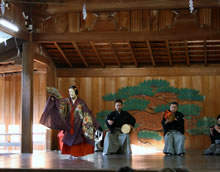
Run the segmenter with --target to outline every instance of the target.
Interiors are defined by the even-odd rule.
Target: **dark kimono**
[[[129,134],[124,134],[121,132],[121,128],[123,124],[129,124],[133,126],[133,128],[136,122],[135,118],[132,116],[126,111],[121,111],[120,114],[116,111],[112,111],[107,117],[106,120],[106,124],[108,127],[110,131],[111,132],[107,132],[104,141],[104,146],[103,153],[104,155],[117,153],[128,154],[128,155],[131,154],[130,138]],[[115,122],[114,123],[113,125],[109,125],[107,121],[107,120],[111,120]]]
[[[180,112],[176,111],[175,116],[175,120],[172,121],[172,122],[165,124],[166,118],[165,120],[164,116],[161,122],[162,125],[164,130],[164,141],[165,145],[163,151],[166,155],[167,154],[175,155],[173,154],[182,155],[185,153],[185,149],[184,144],[185,146],[184,126],[184,115]]]
[[[47,126],[48,128],[62,130],[64,131],[62,153],[65,154],[70,154],[74,156],[83,156],[94,152],[94,131],[100,127],[96,120],[91,113],[86,104],[82,99],[78,98],[73,105],[71,98],[59,99],[53,97],[53,101],[51,96],[48,100],[40,121],[40,124]],[[87,150],[88,147],[88,152]]]
[[[167,124],[165,124],[166,119],[164,117],[161,122],[161,123],[163,127],[164,131],[164,135],[166,135],[166,133],[172,130],[178,131],[182,134],[184,134],[184,115],[180,112],[176,111],[175,116],[175,118],[178,120],[174,120],[174,121]]]
[[[211,141],[211,144],[208,149],[205,150],[203,154],[208,155],[220,155],[220,133],[214,128],[216,126],[214,126],[210,128],[212,129]]]
[[[113,132],[114,132],[115,128],[121,128],[123,124],[129,124],[133,126],[133,128],[136,122],[136,119],[126,111],[121,111],[120,114],[116,111],[114,111],[110,113],[106,118],[106,124],[110,131]],[[107,120],[111,120],[115,122],[114,123],[113,125],[109,125],[107,121]]]

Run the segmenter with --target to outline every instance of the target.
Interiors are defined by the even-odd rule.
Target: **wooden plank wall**
[[[194,101],[190,103],[198,104],[202,109],[200,117],[206,116],[215,117],[220,113],[220,101],[218,98],[220,95],[219,87],[220,83],[220,75],[211,74],[207,75],[203,75],[201,70],[201,75],[185,76],[150,76],[142,77],[144,76],[108,77],[78,77],[58,78],[58,87],[65,96],[68,97],[68,88],[75,83],[79,88],[79,94],[82,99],[84,99],[88,106],[92,111],[94,115],[103,110],[113,110],[114,106],[112,101],[103,101],[102,96],[112,92],[112,93],[116,93],[118,89],[128,86],[134,86],[145,80],[160,79],[167,80],[171,86],[178,88],[193,88],[199,91],[201,95],[207,96],[203,102]],[[12,74],[8,74],[0,75],[0,124],[20,124],[21,109],[21,78],[20,73],[16,73]],[[45,73],[34,73],[34,123],[37,124],[45,106],[46,100],[46,84],[47,78]],[[199,136],[191,136],[186,131],[186,148],[189,150],[193,150],[197,149],[202,150],[210,144],[208,136],[201,135]],[[163,143],[161,141],[156,147],[163,148]],[[146,146],[136,141],[134,140],[135,144]]]
[[[49,32],[52,33],[78,32],[93,31],[101,32],[108,31],[122,31],[141,32],[160,31],[173,28],[175,24],[175,17],[177,17],[173,9],[169,9],[165,10],[132,10],[118,11],[112,16],[110,15],[114,13],[114,11],[107,13],[103,12],[87,12],[87,19],[83,21],[81,13],[76,12],[72,13],[68,13],[58,14],[53,15],[47,20],[42,22],[36,23],[35,27],[37,28],[36,32],[45,33]],[[196,11],[191,16],[195,21],[197,27],[204,26],[208,28],[218,29],[220,28],[219,19],[219,8],[201,8]],[[180,10],[176,10],[177,13],[184,15],[189,13],[189,9],[184,9]],[[96,17],[95,14],[99,14]]]
[[[170,83],[171,86],[178,88],[193,88],[199,91],[201,95],[207,96],[203,102],[194,101],[188,103],[198,104],[202,109],[200,117],[206,116],[215,117],[220,113],[220,101],[218,97],[220,96],[219,86],[220,84],[220,76],[213,74],[214,75],[196,76],[166,76],[162,77],[158,76],[134,77],[76,77],[62,78],[58,78],[58,87],[62,93],[66,96],[68,96],[68,89],[71,85],[76,84],[79,88],[79,96],[84,99],[88,106],[92,111],[95,116],[99,112],[103,110],[114,110],[114,106],[112,101],[108,102],[107,101],[103,101],[102,96],[112,92],[112,93],[116,93],[118,89],[128,86],[134,86],[145,80],[159,79],[166,80]],[[209,137],[204,135],[196,136],[189,135],[186,131],[186,146],[187,150],[202,150],[206,148],[210,144]],[[163,142],[161,142],[156,146],[162,150]],[[133,140],[133,143],[143,146],[147,146]]]
[[[13,73],[9,74],[1,74],[0,77],[0,124],[6,124],[6,129],[9,124],[13,124],[20,125],[21,119],[21,74],[19,73]],[[40,118],[45,106],[46,100],[46,73],[41,73],[35,72],[37,73],[34,73],[34,108],[34,113],[33,122],[34,124],[38,124]],[[7,129],[6,130],[7,133]]]

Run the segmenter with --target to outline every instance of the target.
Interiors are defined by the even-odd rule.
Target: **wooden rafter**
[[[77,44],[75,43],[77,42],[72,42],[73,47],[75,48],[78,54],[83,62],[83,63],[87,68],[89,66],[88,63],[87,63],[85,58],[82,54]]]
[[[132,55],[132,57],[136,67],[138,67],[138,64],[134,54],[133,47],[132,49],[131,43],[132,42],[128,41],[128,45]]]
[[[147,45],[150,55],[150,57],[152,61],[153,66],[157,65],[155,63],[155,61],[152,50],[149,40],[148,40],[146,41]]]
[[[52,58],[47,51],[40,42],[39,44],[38,44],[40,48],[41,48],[44,53],[48,58],[52,64],[54,64],[54,60],[53,62]]]
[[[99,53],[96,48],[94,42],[90,41],[90,45],[92,46],[93,50],[95,53],[99,61],[103,68],[105,67],[105,65],[101,58]]]
[[[40,42],[39,45],[44,53],[46,53],[44,54],[52,59],[48,52],[47,51]]]
[[[58,50],[61,54],[62,56],[69,66],[70,67],[72,67],[72,65],[68,58],[67,58],[65,54],[58,44],[55,42],[54,43],[54,44]]]
[[[204,63],[206,67],[208,65],[207,60],[207,47],[206,40],[204,40]]]
[[[109,44],[110,46],[113,51],[113,53],[117,62],[119,66],[120,68],[121,66],[121,62],[120,64],[119,58],[116,51],[113,46],[111,42]]]
[[[170,51],[169,42],[170,41],[166,40],[166,46],[168,54],[169,61],[169,65],[172,66],[173,65]]]
[[[189,57],[188,47],[187,40],[184,40],[185,49],[185,53],[186,57],[187,66],[190,66],[190,62]]]
[[[51,63],[49,59],[49,58],[46,57],[42,55],[35,53],[34,56],[34,60],[33,58],[34,61],[44,65],[49,65]]]

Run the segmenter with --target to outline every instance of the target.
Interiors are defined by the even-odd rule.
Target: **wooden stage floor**
[[[63,155],[57,152],[38,152],[40,153],[26,154],[0,154],[0,171],[8,172],[17,171],[38,171],[51,172],[66,171],[64,172],[73,171],[116,171],[119,167],[128,166],[138,171],[146,171],[150,172],[157,171],[162,168],[167,167],[175,168],[178,167],[184,167],[188,169],[193,172],[215,172],[220,171],[220,156],[207,156],[201,155],[201,152],[197,153],[187,153],[184,157],[178,156],[165,156],[161,153],[154,154],[148,155],[133,155],[129,156],[125,155],[103,155],[99,152],[77,159],[71,160],[68,155]]]

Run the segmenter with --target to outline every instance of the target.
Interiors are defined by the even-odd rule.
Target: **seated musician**
[[[164,139],[165,145],[163,150],[164,154],[169,155],[179,155],[181,156],[185,154],[185,150],[184,146],[185,142],[184,129],[184,116],[181,112],[177,111],[178,107],[178,103],[176,102],[172,102],[170,105],[170,110],[165,111],[164,116],[161,122],[162,125],[164,130]]]
[[[208,149],[207,148],[204,152],[205,155],[220,155],[220,115],[218,115],[217,118],[217,125],[213,126],[210,128],[210,132],[211,144]]]
[[[106,124],[110,131],[107,132],[104,140],[104,144],[103,155],[112,154],[116,154],[114,153],[121,154],[131,154],[130,139],[129,133],[125,131],[124,133],[122,133],[121,128],[125,128],[126,131],[126,127],[130,128],[134,127],[135,123],[136,123],[136,119],[126,111],[123,111],[122,108],[123,104],[122,100],[116,100],[115,103],[115,111],[111,112],[107,117],[106,120]],[[128,125],[123,125],[126,124]]]

